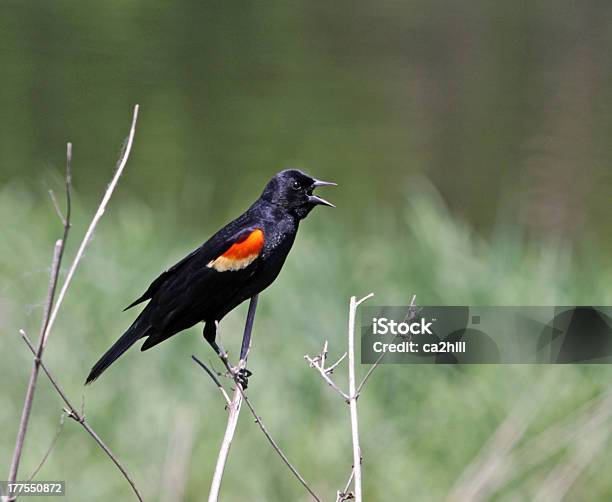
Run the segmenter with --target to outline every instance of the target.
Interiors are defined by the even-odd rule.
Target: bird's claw
[[[244,391],[248,388],[248,379],[251,375],[252,377],[252,372],[246,368],[241,368],[234,372],[234,375],[236,382],[240,384]]]

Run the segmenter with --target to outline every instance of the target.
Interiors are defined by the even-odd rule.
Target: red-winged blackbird
[[[140,350],[147,350],[177,333],[204,320],[205,324],[203,335],[218,354],[220,350],[215,341],[216,323],[241,303],[268,287],[277,277],[292,246],[300,223],[316,205],[334,206],[327,201],[313,194],[315,187],[335,184],[315,179],[298,170],[286,170],[277,174],[269,181],[259,199],[243,214],[220,230],[207,241],[152,282],[144,294],[124,310],[150,299],[144,309],[128,329],[94,366],[85,383],[91,383],[131,346],[141,338],[147,338]]]

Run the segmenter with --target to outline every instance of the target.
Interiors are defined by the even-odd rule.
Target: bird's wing
[[[201,249],[197,248],[170,268],[158,276],[149,286],[145,293],[125,308],[124,311],[128,310],[136,305],[152,298],[156,291],[161,287],[163,283],[191,261]]]
[[[228,246],[224,251],[206,264],[206,266],[219,272],[234,271],[244,269],[249,265],[260,255],[265,243],[265,238],[263,230],[258,227],[249,227],[242,230],[228,241]]]
[[[150,285],[143,295],[130,304],[125,310],[152,298],[159,289],[181,271],[187,268],[199,268],[203,266],[218,272],[222,272],[239,270],[249,265],[259,256],[265,242],[265,236],[262,228],[253,226],[240,229],[228,238],[222,235],[228,231],[227,227],[216,234],[208,241],[193,251],[169,269],[158,276]]]

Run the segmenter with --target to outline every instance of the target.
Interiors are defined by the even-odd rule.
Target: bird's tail
[[[128,329],[107,351],[92,368],[85,382],[86,385],[94,381],[117,359],[135,343],[141,338],[148,335],[152,329],[150,324],[143,319],[142,313]]]

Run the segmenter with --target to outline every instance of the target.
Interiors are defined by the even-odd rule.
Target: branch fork
[[[350,298],[348,332],[348,350],[334,363],[327,367],[325,366],[328,353],[328,341],[325,340],[322,351],[314,357],[308,355],[304,356],[310,367],[316,370],[324,381],[328,385],[338,393],[349,406],[350,412],[351,433],[353,449],[353,469],[344,490],[338,490],[336,500],[340,502],[353,499],[358,502],[362,502],[362,496],[361,467],[362,459],[359,441],[359,435],[357,405],[357,400],[364,385],[371,372],[369,372],[359,386],[356,385],[355,370],[355,320],[357,307],[373,296],[373,292],[358,300],[354,296]],[[348,378],[349,389],[346,393],[332,380],[330,376],[339,365],[348,355]],[[348,491],[352,482],[354,491]]]
[[[43,354],[51,332],[63,301],[85,251],[116,187],[120,177],[127,163],[134,139],[139,107],[134,107],[130,131],[117,165],[115,173],[81,242],[56,299],[56,292],[59,282],[59,272],[71,223],[72,155],[72,143],[67,143],[65,184],[66,192],[66,214],[62,213],[54,193],[50,191],[51,201],[63,225],[63,236],[55,244],[49,284],[38,342],[36,347],[30,342],[25,331],[20,330],[21,336],[33,354],[33,362],[21,416],[17,437],[8,475],[8,483],[14,483],[17,478],[23,449],[27,432],[40,368],[42,369],[66,405],[65,411],[69,417],[81,424],[111,459],[129,483],[138,499],[143,500],[134,483],[121,464],[86,421],[83,414],[80,415],[70,403],[64,392],[51,375],[43,362]],[[43,458],[32,477],[36,474],[50,453],[50,449]],[[12,501],[15,497],[3,497],[3,500]],[[59,436],[58,434],[52,443],[51,450]]]
[[[326,368],[325,366],[328,353],[328,341],[325,340],[322,351],[318,355],[311,357],[308,355],[304,355],[304,359],[308,361],[309,367],[317,370],[325,382],[333,389],[340,394],[348,404],[351,399],[351,397],[338,386],[330,377],[333,372],[338,366],[347,356],[346,352],[333,364]]]
[[[256,294],[250,301],[243,337],[240,360],[236,368],[231,365],[228,357],[219,340],[220,358],[228,370],[228,377],[234,381],[235,386],[231,400],[225,389],[213,371],[193,354],[192,359],[206,372],[222,394],[226,402],[226,407],[229,411],[225,434],[221,445],[209,494],[208,502],[214,502],[218,500],[221,482],[231,443],[233,439],[242,402],[244,401],[252,414],[255,421],[271,445],[292,473],[310,494],[315,501],[320,502],[318,497],[302,476],[288,459],[286,455],[273,438],[259,416],[247,395],[240,379],[240,371],[245,369],[247,360],[251,345],[251,336],[258,297]],[[217,334],[221,333],[217,322]]]

